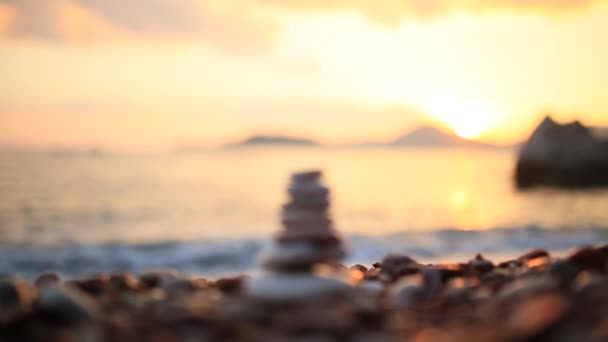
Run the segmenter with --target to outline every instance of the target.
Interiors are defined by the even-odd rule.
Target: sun
[[[448,126],[459,136],[463,138],[472,139],[478,138],[490,126],[493,112],[490,107],[480,102],[467,101],[452,94],[434,97],[424,108],[428,116]]]
[[[485,127],[483,124],[475,121],[467,120],[460,121],[448,122],[447,123],[457,135],[463,138],[472,139],[477,138],[484,131]]]

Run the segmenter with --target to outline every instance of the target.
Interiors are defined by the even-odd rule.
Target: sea
[[[556,255],[563,255],[576,246],[608,242],[608,190],[569,191],[545,188],[521,192],[516,189],[512,177],[518,151],[511,149],[477,148],[339,148],[268,146],[256,147],[180,151],[134,152],[86,150],[37,150],[7,149],[0,151],[0,272],[31,278],[40,272],[55,271],[68,278],[113,271],[141,272],[170,269],[187,274],[214,277],[252,271],[256,268],[256,256],[280,227],[280,206],[287,201],[286,189],[291,172],[314,169],[322,169],[324,181],[331,190],[331,210],[336,227],[343,235],[350,253],[344,264],[371,264],[380,260],[388,253],[406,254],[424,263],[468,260],[478,253],[495,258],[509,258],[533,248],[544,248]]]

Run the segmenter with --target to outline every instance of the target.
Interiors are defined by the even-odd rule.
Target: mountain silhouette
[[[311,139],[302,138],[279,135],[253,135],[246,138],[239,142],[226,145],[230,147],[261,146],[262,145],[284,145],[307,146],[319,146],[319,143]]]
[[[439,147],[443,146],[474,147],[491,147],[492,145],[471,140],[460,137],[453,133],[441,130],[432,126],[422,126],[389,142],[387,145],[394,146],[424,146],[431,147],[435,146]]]

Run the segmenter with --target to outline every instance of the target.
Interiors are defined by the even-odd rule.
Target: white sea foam
[[[108,244],[72,244],[48,246],[20,245],[6,245],[0,248],[0,272],[15,274],[30,278],[43,271],[56,271],[69,278],[104,272],[119,271],[128,271],[136,273],[152,269],[173,269],[186,273],[212,277],[251,271],[255,264],[257,255],[266,240],[256,239],[241,240],[221,240],[182,242],[165,242],[141,244],[114,243]],[[561,229],[551,229],[535,227],[507,228],[482,231],[443,230],[420,232],[407,232],[378,236],[353,235],[346,238],[350,249],[350,256],[343,262],[348,265],[358,263],[369,265],[380,260],[388,253],[401,253],[406,254],[424,263],[435,262],[465,261],[477,253],[497,258],[514,257],[532,248],[548,249],[553,254],[562,255],[574,247],[608,242],[608,229],[592,227]]]

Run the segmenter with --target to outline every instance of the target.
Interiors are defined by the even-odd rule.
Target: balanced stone
[[[250,280],[246,285],[246,292],[253,297],[261,300],[290,301],[306,300],[315,297],[332,296],[349,288],[347,284],[331,277],[321,277],[313,272],[314,267],[321,264],[334,264],[344,257],[345,252],[340,235],[333,228],[333,222],[329,213],[329,189],[321,184],[320,180],[322,175],[320,171],[309,171],[293,174],[288,189],[289,201],[282,206],[281,215],[282,230],[275,234],[271,244],[261,252],[259,260],[264,271],[261,275]]]

